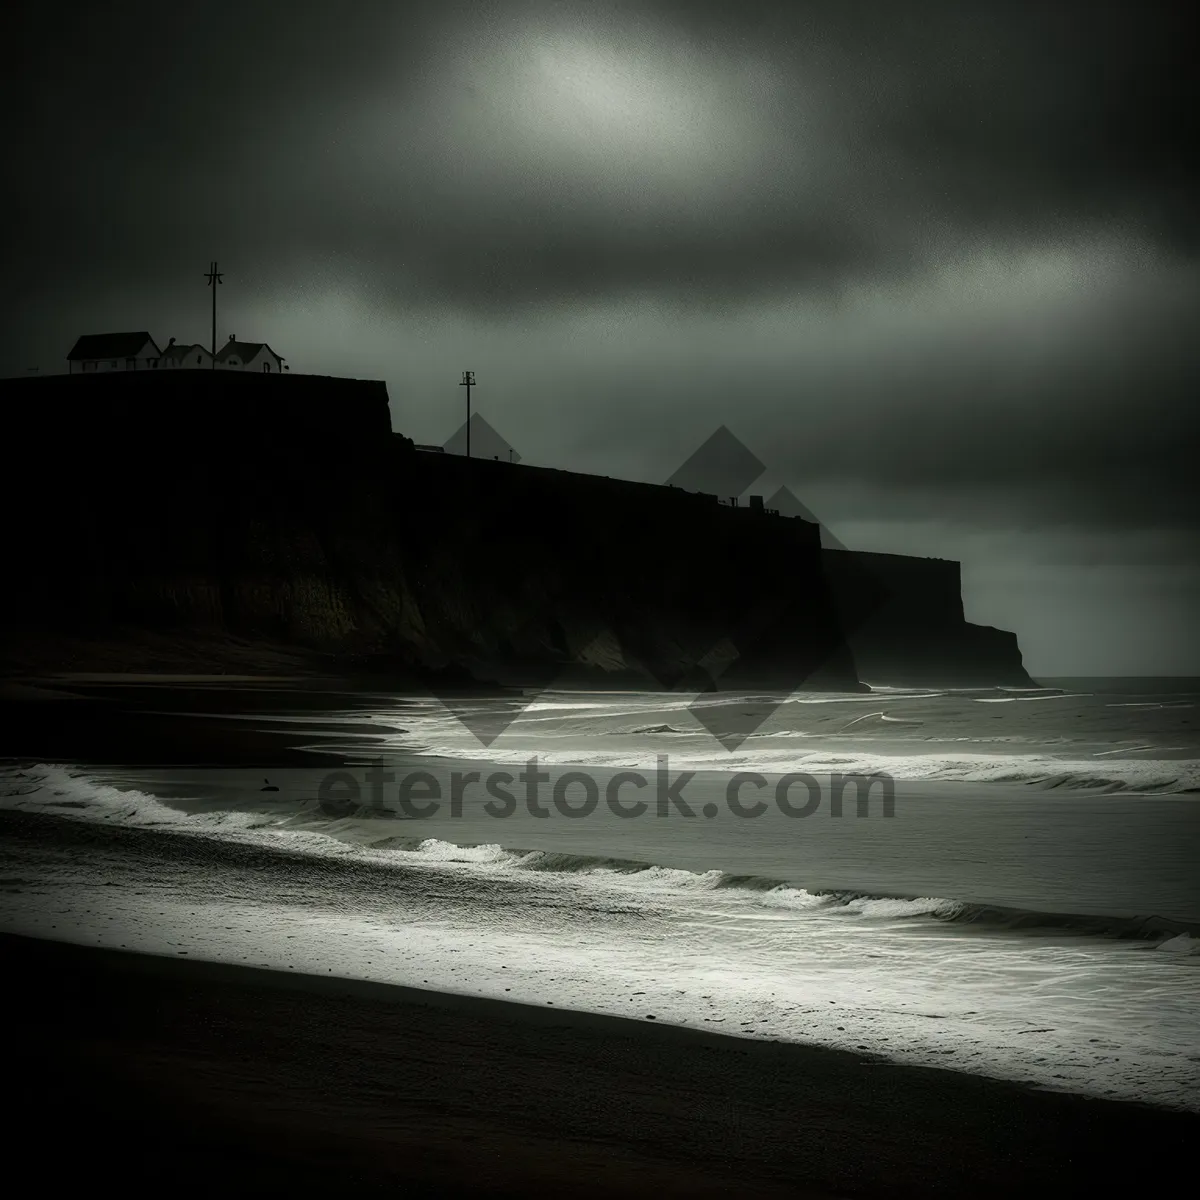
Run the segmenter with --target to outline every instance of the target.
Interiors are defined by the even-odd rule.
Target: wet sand
[[[388,986],[0,936],[10,1001],[9,1132],[13,1155],[52,1134],[61,1154],[36,1153],[39,1180],[60,1190],[75,1183],[132,1192],[402,1190],[415,1195],[908,1196],[1159,1193],[1193,1151],[1200,1128],[1198,1116],[1034,1090],[932,1068],[898,1067],[837,1050],[751,1041],[637,1021]]]

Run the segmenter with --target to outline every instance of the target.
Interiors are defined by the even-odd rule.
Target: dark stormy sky
[[[2,81],[6,114],[4,258],[12,312],[0,332],[0,371],[57,370],[78,333],[147,327],[160,341],[209,339],[207,264],[215,256],[225,273],[217,335],[268,341],[296,370],[387,379],[396,428],[426,442],[445,442],[462,421],[461,370],[476,371],[478,410],[529,462],[662,481],[724,423],[769,467],[755,493],[786,483],[843,544],[962,559],[968,618],[1017,630],[1035,675],[1200,673],[1200,574],[1192,428],[1200,354],[1198,89],[1182,3],[1043,0],[719,0],[267,3],[257,0],[75,5],[19,1],[0,22],[24,61]]]

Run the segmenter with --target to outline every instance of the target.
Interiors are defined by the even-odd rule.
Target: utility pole
[[[207,275],[208,286],[212,287],[212,339],[211,348],[212,360],[211,367],[215,370],[216,340],[216,305],[217,285],[223,283],[222,274],[217,271],[217,263],[214,259],[210,264],[210,271]]]
[[[474,371],[464,371],[462,380],[459,386],[466,386],[467,392],[466,453],[468,459],[471,455],[471,448],[470,444],[471,432],[471,408],[470,397],[471,393],[470,389],[475,383]]]

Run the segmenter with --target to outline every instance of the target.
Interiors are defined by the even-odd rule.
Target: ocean
[[[133,685],[78,678],[67,686],[116,715],[70,722],[59,756],[18,751],[3,770],[0,925],[7,932],[422,987],[683,1024],[740,1036],[836,1046],[887,1061],[931,1064],[1036,1086],[1200,1110],[1200,680],[1044,680],[1036,689],[873,689],[871,694],[695,697],[639,692],[425,698],[362,686],[216,680]],[[170,725],[173,760],[132,754],[142,728],[148,748]],[[837,809],[835,776],[849,779]]]

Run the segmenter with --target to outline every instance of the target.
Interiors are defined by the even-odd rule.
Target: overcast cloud
[[[396,427],[423,441],[446,441],[462,421],[459,372],[476,370],[478,408],[527,461],[650,480],[666,479],[717,426],[725,424],[770,467],[757,493],[786,482],[845,544],[963,558],[969,616],[1017,630],[1035,674],[1200,672],[1198,525],[1193,459],[1200,279],[1197,269],[1199,97],[1182,4],[956,0],[621,3],[141,3],[74,8],[20,2],[0,21],[26,61],[1,84],[9,116],[3,245],[14,312],[0,336],[0,370],[57,370],[78,333],[147,326],[158,339],[208,340],[208,260],[226,271],[218,335],[268,340],[296,370],[387,378]]]

